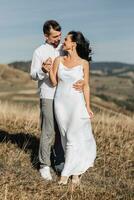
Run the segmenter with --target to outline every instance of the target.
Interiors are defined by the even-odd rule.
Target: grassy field
[[[130,117],[120,114],[116,114],[112,112],[97,112],[92,122],[93,130],[97,144],[97,156],[94,167],[89,169],[83,176],[81,184],[79,188],[73,188],[70,182],[67,186],[57,186],[58,177],[52,170],[53,178],[53,182],[47,182],[42,179],[38,171],[38,155],[39,137],[40,133],[39,128],[39,110],[38,106],[26,105],[2,102],[0,104],[0,178],[0,186],[1,190],[0,195],[1,200],[56,200],[116,200],[129,200],[133,199],[132,192],[132,148],[134,142],[132,139],[132,135],[134,131],[134,122],[133,124],[134,117]]]
[[[0,195],[0,200],[67,200],[129,200],[133,199],[132,176],[132,160],[134,124],[133,108],[134,100],[132,95],[133,93],[134,83],[133,79],[127,77],[107,76],[103,76],[91,75],[91,90],[92,104],[95,115],[94,119],[92,121],[93,130],[97,144],[97,156],[94,167],[89,169],[82,177],[82,182],[79,188],[73,188],[70,182],[69,182],[68,186],[58,186],[57,183],[59,177],[52,171],[53,177],[53,182],[45,182],[41,177],[38,171],[38,151],[40,134],[39,121],[39,101],[36,89],[37,83],[31,80],[29,74],[23,72],[19,70],[13,69],[6,65],[0,65],[0,178],[0,186],[1,190]]]
[[[107,107],[112,110],[116,110],[117,112],[121,112],[127,114],[134,111],[134,96],[132,95],[134,90],[134,79],[126,77],[110,76],[103,76],[91,75],[91,89],[92,95],[99,98],[97,102],[97,103],[101,102],[101,104]]]

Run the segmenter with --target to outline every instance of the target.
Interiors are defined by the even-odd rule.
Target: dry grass
[[[102,112],[96,113],[95,117],[92,122],[97,145],[97,158],[94,167],[88,170],[83,176],[81,186],[73,190],[70,183],[66,186],[58,186],[57,181],[58,177],[52,171],[54,179],[52,183],[46,182],[41,178],[37,170],[37,159],[39,139],[39,111],[38,107],[30,107],[22,105],[18,105],[5,103],[0,103],[0,176],[1,174],[0,185],[1,190],[0,195],[1,200],[55,200],[87,200],[132,200],[132,146],[133,144],[132,135],[134,131],[134,127],[133,118],[117,114],[107,113]]]

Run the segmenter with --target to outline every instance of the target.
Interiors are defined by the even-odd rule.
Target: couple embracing
[[[90,56],[91,50],[89,46],[89,43],[85,38],[81,32],[72,31],[67,34],[62,45],[60,44],[61,36],[61,28],[58,22],[54,20],[45,21],[43,28],[43,32],[45,37],[45,43],[36,49],[33,55],[30,74],[34,80],[38,80],[38,84],[40,95],[41,130],[40,144],[39,149],[40,172],[42,177],[46,180],[52,180],[52,176],[50,170],[51,164],[50,159],[52,147],[55,156],[54,163],[56,171],[60,170],[61,174],[60,179],[58,183],[63,185],[67,184],[70,176],[73,184],[79,184],[81,175],[89,168],[93,166],[96,155],[96,145],[92,131],[91,122],[90,120],[93,115],[90,104],[89,72],[89,63],[91,58]]]

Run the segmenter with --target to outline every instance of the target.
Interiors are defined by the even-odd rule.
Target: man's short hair
[[[49,35],[50,33],[51,28],[52,28],[56,31],[61,31],[61,27],[57,21],[53,20],[49,20],[45,22],[43,26],[43,33]]]

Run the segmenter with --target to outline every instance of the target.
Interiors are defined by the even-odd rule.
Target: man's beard
[[[59,43],[60,45],[60,39],[59,41],[55,43],[51,43],[54,47],[54,48],[58,47]]]
[[[55,48],[57,48],[60,43],[60,40],[59,40],[55,43],[48,40],[46,40],[47,43],[51,45]]]

